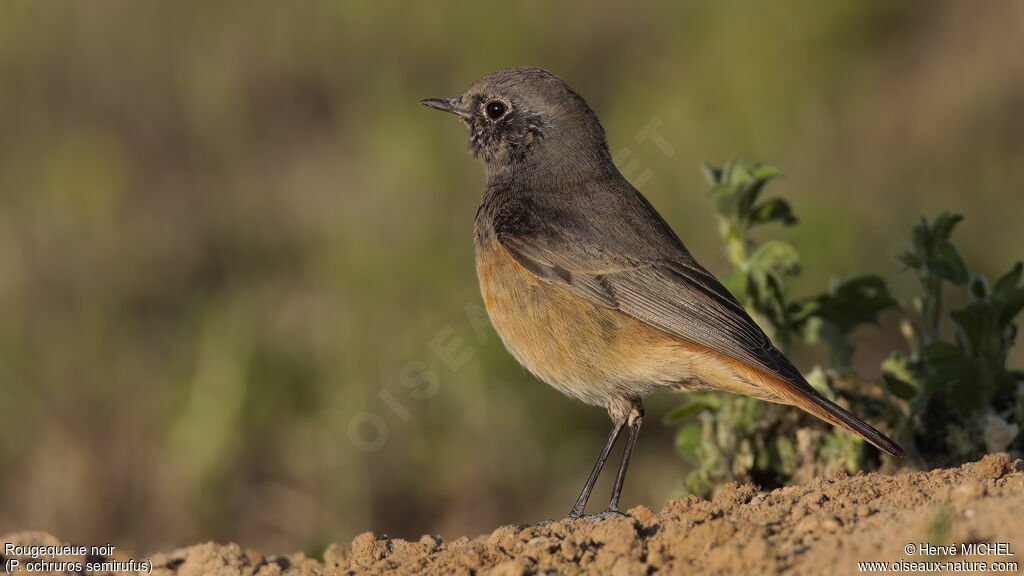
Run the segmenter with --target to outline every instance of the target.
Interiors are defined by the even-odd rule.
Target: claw
[[[609,509],[605,511],[597,514],[577,515],[570,514],[569,518],[572,520],[577,520],[582,519],[595,521],[599,520],[603,520],[616,517],[623,518],[628,518],[630,516],[618,510]]]

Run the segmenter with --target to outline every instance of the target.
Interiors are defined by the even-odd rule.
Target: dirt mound
[[[890,476],[875,474],[843,475],[764,493],[751,485],[729,485],[711,501],[690,497],[669,502],[658,514],[642,506],[630,510],[631,518],[550,522],[538,525],[500,527],[489,535],[445,541],[429,534],[414,542],[362,533],[347,547],[331,545],[321,562],[298,555],[270,557],[234,545],[202,544],[151,557],[154,574],[188,576],[203,574],[247,575],[478,574],[513,575],[541,573],[638,575],[654,573],[718,574],[787,572],[795,574],[858,573],[858,562],[887,561],[890,570],[910,571],[909,565],[891,566],[899,562],[983,562],[989,572],[1002,567],[1016,573],[1024,564],[1024,514],[1024,463],[1000,453],[957,468]],[[22,544],[57,544],[54,537],[35,532],[4,536],[0,541]],[[928,546],[951,546],[955,548],[921,550]]]

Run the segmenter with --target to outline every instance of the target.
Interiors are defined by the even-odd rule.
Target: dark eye
[[[505,114],[507,107],[502,101],[491,101],[486,106],[486,115],[493,120],[496,120],[500,118]]]

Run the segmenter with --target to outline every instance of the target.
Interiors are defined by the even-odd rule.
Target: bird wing
[[[518,263],[541,280],[556,284],[591,302],[619,311],[691,343],[708,349],[734,360],[768,372],[813,393],[813,388],[806,384],[796,368],[775,347],[732,294],[712,275],[683,250],[673,257],[638,261],[611,253],[607,247],[593,245],[585,236],[572,234],[570,239],[545,233],[527,236],[507,231],[497,233],[498,241]],[[587,254],[600,255],[596,258],[586,258]]]

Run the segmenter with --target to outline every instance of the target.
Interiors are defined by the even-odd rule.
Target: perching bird
[[[569,518],[581,517],[597,477],[623,427],[630,430],[606,515],[620,515],[618,504],[623,481],[644,414],[642,397],[657,391],[722,390],[796,406],[824,420],[847,429],[889,454],[904,457],[905,453],[894,441],[815,391],[723,285],[696,260],[649,202],[623,177],[612,162],[604,130],[589,105],[558,76],[536,67],[501,69],[473,83],[460,98],[422,100],[421,104],[457,115],[469,127],[469,152],[486,165],[486,183],[475,221],[476,264],[483,297],[493,325],[512,354],[536,376],[567,395],[607,409],[614,426]]]

